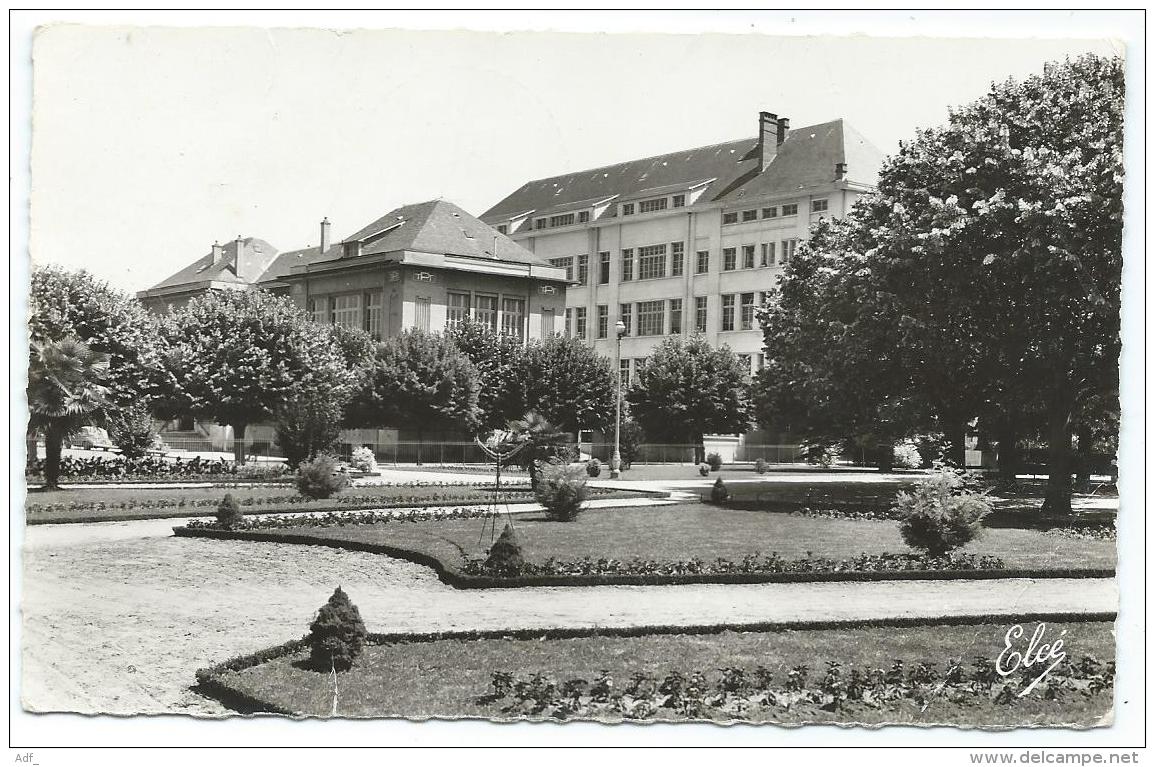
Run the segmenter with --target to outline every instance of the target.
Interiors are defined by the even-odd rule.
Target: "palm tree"
[[[563,454],[569,443],[568,435],[560,431],[542,415],[534,411],[529,411],[523,418],[511,421],[508,425],[511,439],[516,442],[522,442],[525,446],[513,457],[516,464],[528,470],[532,488],[536,489],[539,477],[539,463]]]
[[[102,422],[108,405],[108,388],[101,382],[110,365],[108,355],[92,351],[85,343],[73,337],[67,337],[58,341],[34,342],[30,349],[27,396],[30,415],[29,428],[42,430],[45,437],[46,458],[44,472],[46,489],[58,489],[61,453],[64,440],[82,427]]]

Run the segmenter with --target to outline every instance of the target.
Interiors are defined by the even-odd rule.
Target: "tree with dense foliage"
[[[30,416],[29,427],[44,432],[46,455],[44,471],[46,489],[58,488],[62,447],[65,439],[83,427],[102,423],[111,404],[108,387],[104,383],[109,367],[108,355],[93,351],[83,342],[70,336],[57,340],[34,340],[30,346],[27,395]]]
[[[1048,431],[1050,479],[1043,510],[1058,514],[1070,512],[1072,429],[1088,400],[1117,386],[1122,215],[1122,64],[1116,59],[1088,56],[1047,67],[1041,76],[995,85],[985,98],[953,112],[947,125],[921,133],[883,165],[876,194],[861,199],[849,218],[810,242],[810,255],[789,265],[774,307],[764,317],[769,364],[762,412],[834,414],[830,427],[844,430],[876,420],[884,424],[934,420],[948,438],[950,458],[961,463],[963,425],[979,415],[1003,422],[1004,435],[1015,440],[1015,416],[1039,403]],[[841,399],[858,391],[858,403]],[[817,288],[801,284],[817,277]]]
[[[324,392],[309,391],[292,393],[274,412],[275,424],[275,440],[284,456],[289,467],[294,469],[303,462],[324,453],[333,452],[337,445],[347,397],[335,398]]]
[[[445,335],[410,329],[379,344],[368,372],[354,394],[349,407],[351,425],[389,427],[418,431],[443,430],[475,431],[481,414],[478,405],[479,388],[476,369],[466,356]]]
[[[527,348],[524,375],[527,405],[542,415],[561,430],[573,434],[582,429],[610,429],[614,421],[614,400],[616,389],[616,374],[610,361],[577,338],[554,335],[540,341],[531,342]]]
[[[214,292],[194,299],[173,314],[166,326],[169,350],[168,365],[177,383],[180,407],[196,415],[233,428],[235,460],[245,462],[243,439],[248,425],[271,419],[300,393],[324,393],[335,402],[342,402],[350,385],[350,375],[343,357],[326,328],[315,323],[291,301],[258,290]]]
[[[750,420],[748,373],[728,346],[713,349],[703,337],[696,335],[686,339],[677,336],[665,338],[653,351],[627,395],[631,415],[640,425],[649,439],[660,442],[692,444],[696,446],[695,462],[704,460],[703,436],[707,434],[740,434],[748,428]]]
[[[347,671],[361,654],[367,635],[367,630],[358,609],[339,586],[325,605],[321,607],[310,625],[306,641],[310,648],[310,659],[314,669],[322,671]]]
[[[518,336],[497,333],[484,323],[469,320],[452,325],[445,334],[474,365],[479,385],[478,405],[481,411],[479,427],[483,432],[503,427],[510,421],[518,418],[527,411],[526,390],[527,386],[526,347]]]

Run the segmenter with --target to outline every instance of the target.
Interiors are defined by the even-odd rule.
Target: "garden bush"
[[[715,503],[724,503],[729,499],[730,494],[726,486],[721,477],[718,477],[711,489],[711,501]]]
[[[333,456],[322,454],[299,465],[297,475],[297,488],[301,495],[314,499],[325,499],[349,486],[349,477],[339,470],[339,464]]]
[[[325,605],[320,608],[316,617],[311,624],[306,640],[311,650],[310,660],[315,669],[325,671],[332,669],[339,671],[348,671],[362,651],[367,632],[358,610],[339,586]]]
[[[755,461],[754,468],[757,474],[764,474],[768,471],[769,465],[764,459],[760,458]]]
[[[224,497],[217,508],[216,520],[217,526],[225,530],[233,530],[239,527],[244,521],[244,516],[239,506],[231,493],[227,493]]]
[[[501,534],[491,547],[484,563],[485,570],[496,575],[508,577],[518,575],[525,565],[520,544],[512,527],[507,522]]]
[[[308,460],[335,449],[339,438],[342,409],[341,403],[330,399],[327,395],[312,395],[297,394],[293,396],[277,410],[275,415],[276,427],[275,439],[290,467],[296,467]]]
[[[550,518],[559,521],[569,521],[575,518],[582,509],[589,492],[585,471],[578,467],[556,462],[549,462],[542,467],[538,484],[534,491],[537,501],[544,506]]]
[[[711,471],[719,471],[723,463],[721,456],[718,453],[714,452],[707,455],[706,462],[709,466]]]
[[[591,458],[586,464],[586,471],[589,477],[594,478],[598,477],[601,472],[601,462],[596,458]]]
[[[138,404],[120,410],[110,415],[108,422],[110,440],[118,447],[125,458],[134,459],[144,457],[153,445],[157,437],[151,415],[146,408]]]
[[[900,521],[900,531],[905,542],[913,548],[925,551],[933,556],[939,556],[967,544],[982,533],[982,520],[992,509],[986,495],[974,490],[973,484],[964,472],[957,471],[938,465],[932,474],[916,483],[910,492],[900,492],[896,496],[893,508]]]
[[[919,468],[922,464],[922,458],[917,445],[912,441],[908,440],[897,444],[894,448],[894,467],[898,468],[911,469]]]
[[[376,456],[373,450],[365,446],[354,449],[351,456],[350,463],[356,470],[368,473],[376,471],[377,465]]]
[[[709,465],[703,463],[698,466],[699,475],[705,477],[710,473],[710,469]]]

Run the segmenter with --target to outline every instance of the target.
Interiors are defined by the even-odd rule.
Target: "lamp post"
[[[616,390],[615,426],[614,449],[611,461],[610,479],[617,479],[620,475],[621,461],[620,450],[621,402],[621,338],[626,332],[626,327],[623,321],[619,320],[615,325],[616,354],[615,359],[617,381]]]

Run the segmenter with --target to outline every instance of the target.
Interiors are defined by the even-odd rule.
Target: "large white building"
[[[614,325],[620,318],[628,328],[621,349],[623,373],[631,377],[664,335],[702,333],[712,344],[727,344],[755,371],[763,361],[763,338],[753,314],[812,225],[823,216],[842,216],[858,196],[874,188],[883,155],[841,119],[791,130],[788,119],[761,112],[757,137],[652,157],[528,182],[483,214],[481,219],[540,257],[566,269],[577,284],[567,291],[565,331],[589,341],[600,353],[614,357]]]

